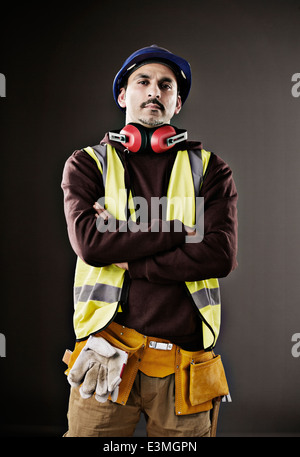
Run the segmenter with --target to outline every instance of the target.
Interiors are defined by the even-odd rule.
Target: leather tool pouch
[[[218,355],[208,361],[200,363],[191,363],[190,368],[190,390],[189,395],[190,401],[193,406],[203,403],[214,398],[228,394],[228,387],[224,369],[220,355]]]
[[[215,356],[214,352],[206,352],[202,351],[196,352],[189,352],[179,349],[177,356],[177,362],[175,376],[175,408],[176,414],[191,414],[212,409],[212,401],[214,398],[228,394],[228,386],[224,369],[220,355]]]

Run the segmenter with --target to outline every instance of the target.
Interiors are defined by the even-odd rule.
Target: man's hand
[[[117,263],[113,264],[120,268],[126,270],[128,270],[128,262],[123,262],[121,263]]]
[[[184,226],[185,231],[187,232],[187,236],[194,236],[196,234],[196,230],[191,228],[187,226]]]
[[[96,218],[100,217],[105,220],[107,220],[112,217],[110,213],[103,207],[97,202],[95,202],[93,206],[96,212],[95,216]]]
[[[100,217],[105,221],[106,221],[113,216],[103,207],[97,202],[95,202],[93,206],[96,212],[95,216],[96,218]],[[126,270],[128,270],[128,262],[122,262],[120,263],[116,263],[115,265],[120,268]]]
[[[96,218],[100,217],[105,221],[106,221],[113,216],[103,207],[97,202],[95,202],[93,206],[96,212],[95,215]],[[196,234],[196,230],[191,228],[187,226],[184,226],[187,236],[193,236]],[[122,269],[127,270],[128,270],[128,262],[121,262],[119,263],[115,263],[116,266]]]

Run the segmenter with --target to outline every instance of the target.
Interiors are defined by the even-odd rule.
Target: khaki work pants
[[[69,429],[65,436],[70,437],[129,437],[133,435],[140,418],[141,413],[145,414],[147,434],[148,437],[210,437],[210,411],[206,411],[187,415],[176,415],[174,406],[175,400],[175,375],[173,374],[160,378],[148,376],[139,371],[138,372],[126,405],[117,404],[108,400],[104,403],[98,403],[94,396],[87,399],[82,399],[77,388],[71,388],[68,415]]]

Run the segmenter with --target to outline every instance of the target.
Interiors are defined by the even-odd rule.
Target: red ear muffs
[[[141,124],[133,123],[128,123],[119,133],[115,132],[109,132],[109,138],[114,141],[118,141],[130,151],[134,153],[142,151],[152,151],[156,153],[161,153],[170,149],[177,143],[187,139],[187,132],[184,130],[180,130],[168,124],[163,125],[155,128],[144,128]]]
[[[123,147],[124,146],[130,151],[135,153],[145,149],[147,149],[148,143],[147,135],[145,131],[141,125],[131,123],[133,124],[127,124],[120,132],[121,135],[125,135],[126,139],[124,143],[122,140]]]
[[[171,137],[175,136],[176,132],[175,128],[170,125],[164,125],[154,130],[151,136],[151,146],[152,150],[156,153],[160,153],[166,151],[174,146],[173,145],[173,144],[168,145],[167,140]]]

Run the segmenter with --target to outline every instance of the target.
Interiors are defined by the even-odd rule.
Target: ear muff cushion
[[[161,153],[173,147],[173,145],[171,145],[167,146],[167,139],[177,134],[175,128],[170,125],[165,125],[158,128],[152,133],[151,140],[151,146],[154,152],[157,153]]]
[[[136,153],[137,152],[146,147],[147,139],[146,135],[143,129],[137,124],[127,124],[120,132],[120,134],[124,134],[128,140],[127,142],[123,143],[122,144],[132,152]]]

